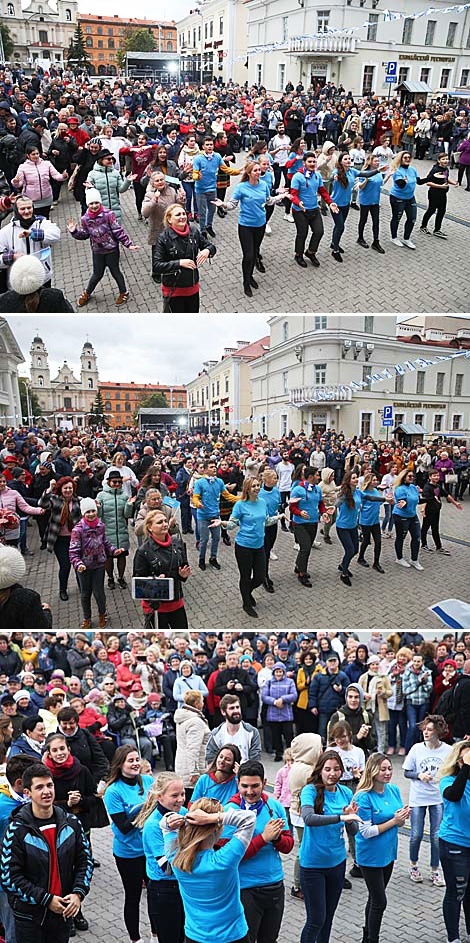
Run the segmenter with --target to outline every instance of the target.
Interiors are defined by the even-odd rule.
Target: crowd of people
[[[122,216],[121,194],[133,187],[137,219],[142,222],[142,239],[152,247],[149,280],[161,285],[164,311],[199,311],[199,270],[216,252],[214,220],[217,211],[218,239],[222,238],[226,211],[238,208],[243,288],[249,298],[260,285],[253,272],[268,273],[261,251],[264,237],[272,234],[271,219],[276,202],[284,207],[276,216],[296,225],[294,256],[299,267],[320,266],[317,252],[324,233],[323,217],[332,214],[331,250],[334,261],[342,263],[341,240],[351,206],[360,210],[357,243],[364,249],[370,248],[363,231],[369,214],[372,222],[372,249],[382,255],[385,251],[380,240],[380,202],[385,183],[391,178],[389,196],[391,209],[390,236],[392,246],[417,249],[411,238],[417,217],[416,185],[426,185],[428,204],[419,232],[448,238],[442,227],[450,185],[470,187],[470,139],[468,102],[456,101],[456,107],[443,100],[402,103],[396,98],[385,100],[374,94],[356,97],[331,83],[308,87],[288,83],[283,93],[273,97],[263,87],[214,84],[164,87],[148,81],[103,80],[94,85],[86,74],[34,72],[30,77],[7,67],[0,69],[0,208],[5,224],[0,233],[1,311],[47,311],[70,311],[60,286],[51,290],[52,260],[59,241],[69,238],[49,219],[67,186],[78,206],[66,225],[72,238],[91,241],[93,272],[75,304],[85,307],[107,269],[118,286],[117,307],[127,303],[130,291],[120,266],[120,245],[137,252],[142,247],[131,239]],[[42,284],[32,262],[15,278],[15,263],[25,254],[39,257],[44,269]],[[433,162],[426,173],[420,176],[413,163],[414,158]],[[403,214],[407,218],[402,236],[397,232]],[[457,180],[449,176],[450,166],[457,166]],[[232,176],[240,177],[231,193],[229,189]],[[42,291],[57,291],[43,300]],[[310,229],[311,235],[307,251],[304,244]]]
[[[429,879],[433,887],[444,887],[443,916],[449,943],[458,941],[461,910],[469,927],[470,767],[470,632],[449,632],[431,642],[418,631],[358,635],[353,632],[272,633],[136,631],[114,635],[108,632],[67,633],[50,627],[30,633],[15,631],[0,634],[0,918],[6,943],[62,943],[89,928],[93,913],[84,914],[94,868],[101,867],[92,850],[93,830],[111,826],[113,855],[122,886],[124,923],[131,943],[141,942],[140,903],[145,888],[152,942],[277,943],[285,908],[284,858],[295,849],[294,881],[289,894],[306,905],[301,943],[328,942],[341,893],[353,886],[346,874],[347,859],[356,888],[364,887],[364,942],[378,943],[387,902],[386,891],[398,853],[398,831],[409,819],[409,881],[424,883],[420,852],[427,814],[430,828]],[[0,547],[0,614],[10,598],[30,592],[17,581],[23,560],[17,548]],[[397,752],[410,788],[407,800],[391,781]],[[273,790],[268,789],[262,751],[279,763]]]

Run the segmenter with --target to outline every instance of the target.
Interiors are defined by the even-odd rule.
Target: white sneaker
[[[416,249],[416,245],[409,239],[404,239],[403,241],[403,245],[410,249],[414,250]]]
[[[419,571],[423,571],[424,569],[420,563],[418,562],[420,561],[415,561],[411,560],[409,565]]]
[[[402,241],[397,237],[393,238],[390,239],[390,240],[392,244],[398,247],[402,247],[403,245]]]
[[[279,560],[278,559],[278,556],[275,554],[273,550],[271,550],[270,553],[270,560],[275,561]]]
[[[296,543],[294,543],[293,548],[295,551],[299,551],[300,550],[300,546]]]
[[[322,547],[321,541],[315,540],[312,545],[315,549],[321,549]]]
[[[284,218],[286,222],[293,223],[295,222],[293,216],[290,214],[284,214]]]
[[[441,887],[445,886],[445,881],[440,871],[436,870],[431,872],[431,883],[435,886]]]
[[[403,559],[396,559],[397,566],[398,565],[399,565],[406,568],[410,568],[410,563],[408,563],[405,559],[401,558]]]
[[[266,236],[268,236],[272,235],[272,229],[270,225],[268,224],[266,224],[265,233]]]
[[[411,866],[409,870],[409,876],[411,880],[415,883],[423,883],[423,877],[421,872],[418,866]]]

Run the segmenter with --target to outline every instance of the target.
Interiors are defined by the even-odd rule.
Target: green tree
[[[11,34],[8,26],[5,22],[1,21],[0,24],[0,32],[3,48],[4,59],[8,61],[11,57],[14,49],[14,41]]]
[[[27,393],[28,381],[19,376],[18,381],[20,395],[21,411],[23,419],[27,422],[30,418],[35,419],[41,417],[43,411],[37,395],[29,388],[29,410],[28,407],[28,398]]]
[[[126,55],[127,52],[151,52],[156,51],[156,43],[153,33],[145,27],[137,29],[130,27],[125,30],[122,40],[120,48],[117,54],[117,59],[120,69],[124,67]]]
[[[82,27],[80,22],[78,22],[73,36],[70,42],[67,57],[68,64],[74,68],[86,68],[90,62],[90,56],[87,50],[83,33]]]
[[[155,392],[143,398],[139,403],[138,408],[168,408],[168,402],[164,393],[160,392]],[[138,418],[138,410],[134,415],[134,422],[137,422]]]
[[[89,416],[89,423],[91,426],[106,425],[105,418],[105,405],[102,397],[101,390],[98,390]]]

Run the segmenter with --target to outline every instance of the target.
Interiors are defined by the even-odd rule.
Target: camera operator
[[[192,573],[188,564],[185,545],[178,536],[170,536],[167,518],[162,511],[156,510],[149,513],[145,520],[144,527],[147,538],[137,550],[134,559],[133,577],[173,578],[174,582],[174,598],[170,601],[151,602],[143,601],[142,607],[146,617],[146,628],[151,628],[154,623],[154,612],[158,612],[158,629],[162,631],[166,630],[181,631],[188,630],[188,622],[184,604],[182,585]]]

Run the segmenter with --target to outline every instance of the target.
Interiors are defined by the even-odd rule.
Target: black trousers
[[[119,247],[112,252],[101,254],[93,253],[93,273],[89,280],[86,290],[90,296],[94,290],[102,279],[107,267],[111,275],[116,282],[118,286],[120,293],[125,293],[127,289],[124,278],[119,266]]]
[[[126,858],[114,856],[116,864],[124,889],[124,922],[131,941],[136,941],[140,939],[140,932],[139,909],[143,883],[146,878],[146,857],[144,855],[134,858]]]
[[[426,508],[426,513],[423,519],[421,527],[421,545],[425,548],[427,541],[427,536],[430,529],[431,531],[433,539],[436,549],[440,549],[442,546],[439,529],[440,517],[440,508],[436,511],[430,512],[428,508]]]
[[[248,925],[248,935],[249,943],[276,943],[279,933],[283,916],[285,891],[283,881],[277,883],[249,888],[241,889],[241,900]]]
[[[364,236],[364,230],[369,214],[371,217],[373,238],[375,242],[379,242],[379,224],[380,208],[379,204],[364,205],[360,204],[360,212],[358,228],[358,237],[363,240]]]
[[[308,249],[308,253],[312,255],[316,254],[324,232],[322,216],[319,208],[302,211],[294,210],[293,216],[297,230],[295,244],[295,255],[300,256],[304,254],[306,239],[310,228],[311,234]]]
[[[239,240],[242,248],[242,264],[243,280],[244,286],[248,286],[253,273],[256,259],[259,257],[261,244],[263,240],[266,226],[254,227],[243,226],[239,224],[238,229]]]
[[[187,296],[178,296],[170,297],[168,304],[169,313],[199,313],[199,292],[195,293],[195,294]]]
[[[294,523],[294,537],[300,548],[297,555],[296,562],[297,569],[300,574],[306,574],[308,567],[308,562],[313,543],[316,539],[318,524],[314,523],[299,524]]]
[[[149,880],[147,888],[147,902],[149,919],[153,936],[158,936],[159,943],[183,943],[184,937],[184,911],[177,880]]]
[[[70,537],[66,536],[59,536],[56,541],[54,547],[54,553],[59,565],[59,587],[61,591],[66,591],[71,567],[69,556]]]
[[[270,721],[269,725],[271,732],[273,749],[276,756],[282,756],[283,752],[283,740],[284,738],[285,748],[289,747],[293,738],[293,723],[289,721],[276,722]]]
[[[334,225],[331,242],[331,247],[334,251],[338,251],[339,249],[341,238],[344,232],[346,221],[349,213],[350,205],[345,206],[339,206],[339,210],[337,214],[332,215]]]
[[[265,578],[269,580],[269,572],[270,552],[274,545],[277,537],[278,527],[276,523],[269,526],[265,527],[265,535],[264,548],[266,560],[265,574]]]
[[[139,214],[141,213],[142,205],[146,190],[146,187],[136,180],[133,183],[134,194],[136,207]]]
[[[428,193],[428,207],[422,219],[421,225],[424,229],[433,215],[437,214],[434,223],[434,231],[440,231],[446,210],[447,202],[447,192],[435,189],[430,187]]]
[[[186,611],[184,607],[183,607],[176,610],[168,612],[162,612],[158,611],[158,630],[163,631],[169,629],[176,631],[184,631],[188,630],[188,623]]]
[[[264,546],[257,548],[253,548],[243,547],[235,542],[235,555],[237,562],[240,576],[239,585],[241,595],[244,606],[251,606],[250,598],[253,590],[259,586],[264,582],[266,567]]]
[[[470,188],[470,165],[463,165],[459,162],[458,169],[458,180],[459,186],[462,182],[464,174],[465,172],[467,188]],[[44,212],[42,209],[41,211],[42,215]]]
[[[15,919],[15,933],[17,943],[65,943],[69,940],[72,920],[64,920],[62,916],[53,913],[47,909],[44,920],[41,925],[39,913],[37,920],[32,920],[22,921]]]
[[[365,867],[361,865],[362,872],[368,891],[368,898],[365,910],[365,936],[368,943],[378,943],[383,915],[386,909],[387,904],[386,889],[392,874],[394,861],[383,867]]]
[[[281,183],[281,176],[283,176],[284,180],[283,186],[288,186],[288,177],[287,175],[288,171],[286,167],[281,167],[278,163],[273,163],[274,183],[274,189],[278,189]]]
[[[362,538],[358,560],[363,560],[367,549],[369,546],[372,538],[374,545],[374,564],[378,564],[380,560],[381,548],[381,530],[380,523],[372,525],[362,525]]]

